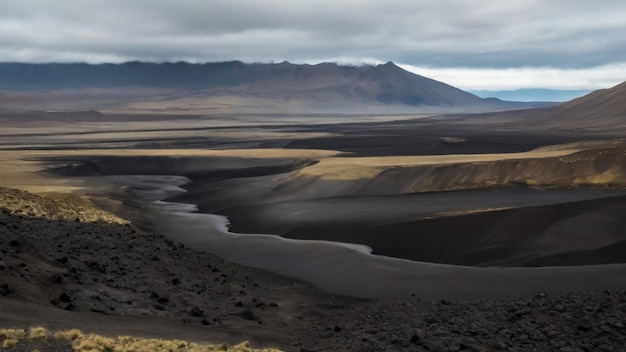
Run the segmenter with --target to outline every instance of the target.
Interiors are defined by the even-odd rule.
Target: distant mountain
[[[525,89],[509,90],[470,90],[470,92],[482,98],[496,98],[509,101],[532,102],[564,102],[584,95],[590,93],[590,90],[558,90],[534,88],[523,88]]]
[[[611,88],[598,90],[576,99],[554,106],[541,109],[523,110],[484,114],[483,116],[491,120],[509,121],[520,127],[547,129],[558,129],[578,132],[582,131],[616,135],[626,135],[626,81]]]
[[[287,101],[305,101],[314,104],[342,105],[361,104],[396,105],[420,107],[494,109],[517,107],[521,105],[496,99],[484,99],[441,82],[406,71],[391,62],[375,66],[343,66],[332,63],[325,63],[314,65],[298,65],[285,62],[274,64],[247,64],[237,61],[218,63],[192,64],[183,62],[173,63],[154,63],[132,62],[120,64],[46,64],[0,63],[0,90],[25,92],[76,89],[155,88],[182,89],[192,90],[210,96],[221,94]]]

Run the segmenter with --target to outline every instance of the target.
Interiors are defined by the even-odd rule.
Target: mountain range
[[[275,64],[248,64],[237,61],[218,63],[194,64],[182,62],[174,63],[158,63],[130,62],[119,64],[50,63],[46,64],[0,63],[0,91],[19,92],[26,96],[47,91],[57,91],[70,90],[74,92],[95,89],[107,90],[132,89],[162,89],[175,90],[178,99],[184,94],[193,95],[195,100],[218,96],[231,96],[273,100],[279,102],[302,103],[307,106],[328,107],[345,107],[357,105],[373,105],[382,106],[485,110],[526,107],[531,105],[521,103],[507,102],[491,98],[485,99],[438,81],[406,71],[391,62],[374,66],[344,66],[332,63],[324,63],[313,65],[284,62]]]

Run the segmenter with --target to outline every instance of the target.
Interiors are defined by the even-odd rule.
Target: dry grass
[[[565,156],[577,152],[577,149],[550,150],[546,149],[539,149],[527,152],[492,154],[427,155],[413,156],[358,157],[330,157],[323,158],[317,164],[301,169],[298,175],[334,180],[349,180],[373,178],[386,169],[398,167],[413,167],[431,165],[440,165],[493,162],[503,160],[535,159]]]
[[[34,160],[41,158],[85,156],[157,156],[166,157],[173,156],[177,157],[194,156],[241,158],[271,158],[320,159],[338,155],[339,151],[306,149],[242,149],[220,150],[190,149],[100,149],[66,150],[0,150],[0,185],[7,187],[24,190],[34,193],[47,193],[51,192],[66,193],[72,192],[82,189],[84,185],[69,178],[64,178],[50,175],[40,172],[49,166],[46,162]]]
[[[34,350],[50,347],[55,342],[68,342],[74,351],[85,352],[147,352],[158,351],[199,352],[222,351],[245,352],[280,352],[280,350],[272,348],[264,349],[255,349],[247,342],[243,342],[234,346],[193,343],[181,340],[172,340],[127,336],[109,337],[93,334],[84,334],[79,330],[75,329],[59,331],[53,333],[42,327],[38,326],[27,329],[0,329],[0,348],[5,349],[17,347],[23,344]]]

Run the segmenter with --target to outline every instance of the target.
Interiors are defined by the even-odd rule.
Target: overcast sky
[[[355,64],[392,61],[414,72],[466,89],[506,89],[529,88],[580,89],[605,88],[626,80],[626,1],[621,0],[332,0],[13,0],[0,0],[0,61],[37,62],[120,62],[132,60],[208,62],[234,60],[249,62],[288,61],[298,63],[316,63],[326,61]]]

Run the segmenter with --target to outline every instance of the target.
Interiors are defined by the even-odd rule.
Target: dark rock
[[[418,344],[420,341],[420,337],[417,335],[413,335],[410,340],[410,342],[414,344]]]
[[[74,297],[71,296],[64,292],[59,297],[59,299],[60,301],[65,303],[70,302],[74,300]]]
[[[576,326],[576,329],[582,331],[586,332],[591,330],[591,326],[587,323],[581,323]]]
[[[0,296],[6,296],[13,292],[13,291],[10,286],[6,283],[2,283],[1,285],[0,283]]]
[[[256,321],[260,321],[261,320],[259,316],[256,314],[250,309],[245,309],[245,310],[239,313],[238,315],[242,318],[246,320]]]
[[[59,284],[63,283],[63,277],[61,275],[55,274],[50,278],[50,282],[57,284]]]
[[[181,283],[180,279],[176,278],[175,278],[171,280],[171,283],[174,285],[179,285]]]
[[[444,305],[450,305],[451,303],[452,302],[446,299],[441,299],[440,303]]]
[[[342,329],[338,326],[335,326],[334,329],[333,329],[335,333],[337,333],[341,332]]]
[[[200,317],[204,316],[204,312],[199,308],[197,307],[195,307],[190,310],[189,314],[194,317]]]
[[[423,330],[419,329],[418,329],[415,334],[415,336],[416,336],[420,339],[424,339],[426,337],[426,333]]]

